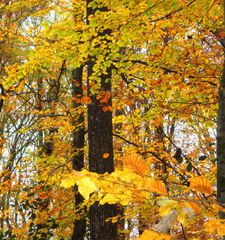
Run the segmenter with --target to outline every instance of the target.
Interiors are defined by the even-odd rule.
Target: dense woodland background
[[[0,239],[49,239],[95,240],[138,239],[142,240],[185,239],[222,239],[225,234],[224,210],[225,200],[225,82],[224,54],[225,42],[223,1],[218,0],[49,0],[0,0],[0,159]]]

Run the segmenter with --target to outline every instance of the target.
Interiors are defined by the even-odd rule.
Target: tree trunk
[[[96,172],[101,174],[106,172],[110,173],[114,171],[113,148],[112,121],[112,112],[108,110],[107,111],[103,111],[104,104],[100,102],[100,99],[97,99],[96,93],[92,93],[90,88],[91,84],[100,84],[99,88],[101,92],[106,93],[106,92],[111,94],[111,80],[112,72],[109,66],[105,73],[98,76],[100,79],[100,83],[99,83],[93,79],[93,75],[94,71],[96,57],[89,57],[89,60],[87,64],[88,72],[87,71],[88,85],[88,94],[92,101],[88,106],[88,130],[89,158],[89,167],[90,171]],[[96,203],[91,206],[89,213],[90,221],[90,230],[91,240],[112,240],[117,239],[117,228],[116,224],[106,220],[111,217],[116,216],[116,206],[107,204],[101,206]],[[89,24],[89,16],[95,13],[97,9],[91,9],[88,5],[92,0],[87,0],[87,20],[87,24]],[[110,34],[112,32],[108,29],[101,32],[97,35],[103,37]],[[106,104],[108,106],[112,106],[112,100],[110,95],[110,98]],[[98,8],[98,11],[107,11],[107,7]],[[108,157],[104,159],[103,155],[107,153]],[[100,44],[95,47],[101,48]]]
[[[220,85],[219,96],[218,116],[217,129],[217,198],[219,203],[224,204],[225,204],[225,64],[224,62],[224,67]],[[221,217],[225,219],[225,215]]]
[[[83,111],[73,123],[75,127],[75,130],[73,134],[73,144],[74,154],[72,158],[72,165],[74,170],[79,171],[84,167],[84,118]],[[74,228],[72,238],[72,240],[80,240],[84,239],[85,235],[86,225],[86,221],[84,212],[83,208],[76,213],[79,215],[79,219],[76,219],[74,223]],[[82,96],[82,73],[83,67],[79,67],[81,68],[74,69],[72,73],[73,78],[72,89],[72,95],[74,98],[78,95]],[[75,208],[79,209],[79,205],[83,202],[84,198],[82,196],[78,191],[78,189],[76,185],[75,188]],[[73,106],[73,108],[77,109],[81,107],[82,107],[81,104],[74,101]]]
[[[90,171],[99,173],[103,173],[107,172],[110,173],[114,171],[113,151],[112,128],[112,112],[108,111],[104,112],[101,105],[97,99],[95,94],[91,96],[92,103],[88,107],[88,130],[89,152],[89,167]],[[114,205],[105,204],[104,206],[100,206],[96,202],[90,209],[90,222],[91,240],[106,240],[117,239],[117,231],[116,224],[111,223],[110,221],[106,222],[106,219],[111,217],[116,216],[116,206]],[[107,79],[111,79],[111,69],[108,69],[107,75],[101,75],[101,90],[111,92],[111,82]],[[92,75],[94,64],[93,62],[88,62],[88,78]],[[107,159],[103,158],[104,153],[108,154]],[[111,105],[111,98],[107,104]],[[90,95],[90,89],[89,92]]]
[[[220,83],[219,96],[218,114],[217,131],[217,199],[219,204],[225,204],[225,48],[224,51],[224,61],[223,72]],[[220,214],[220,218],[225,219],[225,211],[218,213]],[[225,15],[225,1],[223,1],[224,7],[224,17]],[[221,41],[225,41],[224,37]],[[225,16],[224,18],[224,25],[225,23]],[[225,240],[225,236],[222,238]]]
[[[101,103],[96,99],[96,95],[91,95],[90,88],[89,89],[89,94],[91,97],[92,103],[88,105],[88,130],[89,152],[89,165],[90,171],[101,173],[109,172],[110,173],[114,171],[113,148],[112,122],[112,111],[104,111]],[[110,83],[111,75],[111,69],[108,68],[107,75],[101,75],[101,87],[100,91],[109,92],[111,93],[111,81]],[[88,78],[92,76],[94,64],[94,62],[90,61],[88,63]],[[104,153],[108,153],[110,155],[106,159],[102,157]],[[111,103],[111,96],[108,102],[108,105],[111,106],[112,102]]]

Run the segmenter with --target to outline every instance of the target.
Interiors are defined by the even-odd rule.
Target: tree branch
[[[1,95],[0,104],[0,113],[1,111],[3,106],[4,100],[2,97],[3,96],[5,96],[5,91],[3,86],[0,82]]]
[[[146,150],[145,153],[149,153],[150,154],[160,161],[160,162],[164,164],[175,172],[180,178],[180,179],[184,181],[183,183],[184,185],[188,185],[186,177],[179,173],[175,168],[176,167],[172,165],[163,159],[157,154],[152,151],[150,151]],[[115,133],[113,133],[113,136],[115,136],[128,143],[129,144],[134,145],[132,146],[143,148],[143,147],[135,143],[130,141],[119,135]]]

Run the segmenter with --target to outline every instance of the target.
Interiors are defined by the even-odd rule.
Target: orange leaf
[[[207,195],[211,195],[213,191],[213,190],[208,180],[203,178],[204,177],[198,176],[196,177],[194,177],[190,179],[190,187],[188,187],[192,190],[197,191],[203,193]]]
[[[112,107],[110,106],[105,106],[102,108],[103,112],[110,111],[112,112]]]
[[[201,207],[196,203],[192,201],[188,201],[187,203],[186,201],[186,205],[188,205],[192,208],[195,213],[195,214],[199,214],[201,211]]]
[[[103,112],[105,112],[109,110],[110,109],[106,106],[105,106],[103,107],[102,108]]]
[[[108,111],[111,111],[112,113],[112,106],[108,106]]]
[[[162,181],[153,179],[154,178],[147,178],[145,181],[145,187],[148,191],[153,192],[164,195],[167,195],[168,194],[164,183]]]
[[[124,160],[125,166],[126,166],[130,169],[143,176],[148,174],[149,172],[149,168],[148,166],[138,154],[131,154],[133,155],[125,156]]]
[[[74,79],[72,80],[75,86],[77,87],[81,86],[80,85],[79,81],[78,81]]]
[[[106,91],[108,92],[105,92],[104,96],[100,99],[101,104],[102,103],[106,103],[107,104],[111,96],[111,95],[110,91]]]
[[[83,96],[81,99],[81,103],[84,104],[91,104],[91,102],[92,102],[90,97],[86,96]]]
[[[104,153],[103,156],[104,160],[105,159],[109,157],[109,153]]]

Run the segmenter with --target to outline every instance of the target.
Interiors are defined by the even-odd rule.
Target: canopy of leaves
[[[224,221],[219,220],[218,212],[224,210],[216,202],[216,176],[215,133],[219,83],[223,65],[223,10],[222,1],[198,0],[99,0],[91,1],[88,7],[98,10],[86,20],[86,0],[56,0],[52,1],[34,0],[3,0],[0,4],[0,87],[1,91],[0,108],[1,113],[0,120],[0,239],[36,239],[37,229],[41,227],[46,239],[71,239],[74,221],[80,218],[81,210],[89,209],[92,204],[97,201],[99,205],[116,204],[124,209],[124,214],[108,220],[115,222],[123,220],[127,229],[121,229],[121,235],[130,239],[220,239],[225,233]],[[94,94],[104,112],[111,111],[113,115],[113,135],[115,171],[111,173],[99,174],[88,171],[88,144],[85,138],[85,147],[74,149],[71,135],[82,127],[87,133],[87,108],[91,103]],[[73,96],[72,86],[79,85],[77,79],[73,79],[72,70],[83,66],[83,93]],[[112,68],[112,92],[100,90],[101,76]],[[81,172],[72,170],[72,158],[82,151],[84,152],[84,168]],[[87,73],[86,64],[89,59],[96,59],[93,73],[87,84],[86,77]],[[84,199],[82,205],[74,206],[74,184]],[[82,113],[84,117],[84,124],[80,126],[78,119]],[[106,162],[109,155],[106,151],[102,157]],[[109,35],[102,33],[110,29]],[[108,11],[100,11],[104,7]]]

